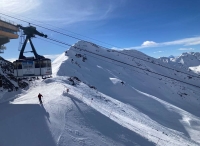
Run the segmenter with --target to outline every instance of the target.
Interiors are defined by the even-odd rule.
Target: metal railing
[[[1,16],[0,15],[0,20],[8,23],[13,25],[17,25],[18,24],[13,21],[7,19]]]

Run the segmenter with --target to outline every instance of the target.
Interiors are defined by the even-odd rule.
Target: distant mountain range
[[[167,58],[176,58],[172,55],[171,55]]]
[[[199,73],[198,69],[199,71],[200,61],[200,53],[198,52],[185,52],[187,53],[182,53],[181,55],[176,57],[172,56],[168,57],[163,57],[159,58],[163,63],[168,64],[176,68],[180,68],[190,71],[194,72],[198,74]]]

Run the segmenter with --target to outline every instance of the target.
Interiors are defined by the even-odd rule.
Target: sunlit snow
[[[80,41],[67,51],[54,60],[53,65],[53,77],[45,80],[38,80],[30,82],[29,88],[25,90],[21,90],[18,94],[14,93],[6,94],[2,92],[0,101],[7,98],[7,102],[0,103],[0,145],[14,146],[42,146],[46,145],[51,146],[61,146],[72,145],[81,146],[85,145],[110,146],[132,146],[136,145],[147,146],[155,145],[162,146],[170,146],[174,145],[181,146],[196,146],[200,145],[200,112],[200,101],[199,97],[200,93],[198,88],[171,80],[167,78],[155,75],[149,72],[135,68],[94,55],[79,49],[80,48],[131,64],[142,68],[146,70],[156,71],[168,76],[195,84],[199,85],[199,79],[192,78],[188,79],[186,75],[169,70],[156,65],[123,55],[114,51],[110,52],[91,43]],[[167,65],[160,60],[154,59],[134,50],[128,50],[123,53],[132,54],[162,64]],[[37,96],[40,92],[43,96],[43,106],[40,105]],[[83,56],[87,57],[84,61]],[[69,93],[66,92],[69,88]]]

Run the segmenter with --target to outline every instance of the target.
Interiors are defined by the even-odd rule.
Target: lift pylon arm
[[[36,59],[46,58],[44,56],[38,55],[33,44],[31,40],[32,37],[36,37],[34,36],[36,35],[47,38],[47,35],[44,34],[37,31],[36,29],[37,28],[32,26],[24,27],[18,24],[17,27],[21,29],[22,30],[23,30],[25,36],[26,34],[26,38],[24,42],[20,52],[19,59],[25,59],[27,58],[23,55],[27,42],[28,41],[29,41],[32,49],[32,53],[33,52]]]
[[[32,26],[24,27],[18,24],[17,27],[23,30],[24,34],[30,37],[34,37],[36,35],[47,38],[47,35],[44,34],[37,31],[36,29],[37,28]]]
[[[37,28],[32,26],[24,27],[20,25],[17,25],[17,27],[21,30],[23,30],[23,32],[26,37],[23,43],[22,47],[20,51],[19,58],[18,60],[14,61],[14,66],[15,66],[14,70],[14,74],[15,76],[20,78],[29,77],[42,76],[44,79],[52,74],[51,62],[51,59],[45,58],[44,56],[37,54],[36,50],[34,46],[31,38],[35,37],[35,35],[36,35],[47,38],[46,37],[48,36],[44,34],[37,31],[36,29]],[[32,51],[31,51],[34,55],[34,57],[27,57],[23,55],[24,53],[25,48],[28,41],[29,41]]]

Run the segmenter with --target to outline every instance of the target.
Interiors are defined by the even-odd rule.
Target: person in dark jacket
[[[39,93],[38,96],[38,98],[41,105],[42,103],[41,97],[43,97],[42,94]]]
[[[67,93],[69,93],[69,89],[68,88],[66,89]]]

